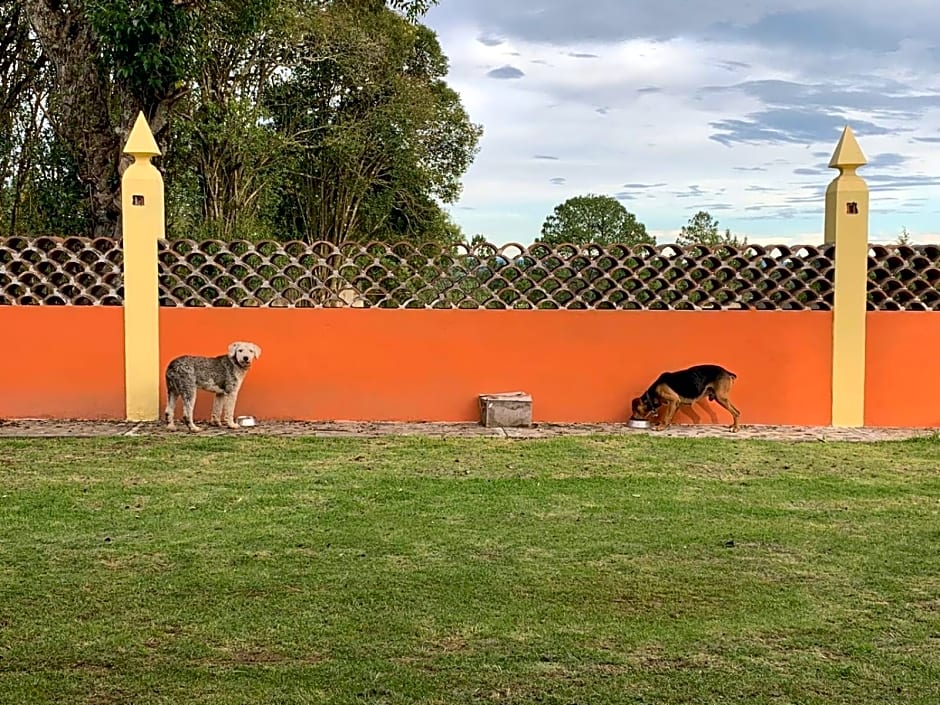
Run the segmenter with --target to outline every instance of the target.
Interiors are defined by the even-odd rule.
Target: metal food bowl
[[[632,418],[627,421],[627,426],[631,428],[643,429],[647,429],[651,427],[651,422],[647,420],[637,419]]]
[[[252,416],[240,416],[236,418],[236,423],[241,427],[254,427],[256,424],[256,419]]]

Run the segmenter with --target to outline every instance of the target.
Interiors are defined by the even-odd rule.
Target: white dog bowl
[[[236,418],[236,422],[239,426],[244,427],[252,427],[256,425],[256,419],[252,416],[240,416]]]
[[[648,429],[651,425],[650,421],[646,420],[634,419],[632,418],[627,421],[627,426],[631,428],[642,429]]]

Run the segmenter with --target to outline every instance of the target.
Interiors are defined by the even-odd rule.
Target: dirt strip
[[[372,438],[386,436],[421,436],[437,438],[486,437],[528,439],[597,434],[651,434],[660,436],[695,438],[755,439],[781,441],[836,441],[867,442],[938,436],[940,429],[879,428],[845,428],[745,425],[736,433],[730,432],[727,427],[707,424],[674,426],[664,431],[637,430],[618,423],[596,424],[563,424],[539,423],[530,428],[487,428],[475,423],[356,422],[346,421],[312,422],[261,421],[255,427],[233,430],[204,426],[199,435],[208,436],[230,435],[263,436]],[[190,434],[182,426],[171,432],[163,424],[113,421],[17,419],[0,420],[0,438],[77,437],[107,437],[124,436],[155,437]]]

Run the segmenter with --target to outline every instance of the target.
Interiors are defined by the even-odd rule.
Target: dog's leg
[[[237,398],[237,393],[233,393],[225,396],[222,404],[224,416],[224,421],[227,426],[232,429],[238,429],[238,425],[234,421],[234,410]]]
[[[175,429],[175,409],[177,400],[177,396],[175,393],[168,390],[167,397],[167,405],[164,414],[165,419],[168,429],[173,430]]]
[[[679,408],[679,404],[678,400],[669,400],[667,403],[666,410],[660,430],[664,430],[670,426],[672,422],[676,412]]]
[[[723,395],[716,395],[715,401],[728,411],[732,416],[732,424],[730,428],[731,431],[737,431],[739,427],[738,422],[740,411],[731,403],[729,398]]]
[[[657,413],[658,419],[658,423],[654,426],[654,430],[664,430],[671,424],[676,413],[680,405],[679,399],[661,398],[662,403],[659,408]]]
[[[221,415],[224,410],[224,401],[225,395],[221,393],[218,393],[214,396],[210,423],[216,426],[222,426],[223,424]]]
[[[194,422],[193,417],[196,398],[196,394],[195,389],[191,391],[188,391],[183,394],[183,417],[190,431],[197,432],[201,430]]]
[[[666,407],[662,420],[658,427],[658,431],[669,427],[672,422],[676,412],[683,401],[679,395],[667,385],[660,385],[657,389],[658,397],[660,401],[660,410],[662,410],[662,405]]]
[[[727,377],[718,381],[713,388],[713,393],[715,401],[732,415],[732,424],[730,428],[731,431],[737,431],[739,427],[738,423],[740,412],[730,401],[730,395],[733,378]]]

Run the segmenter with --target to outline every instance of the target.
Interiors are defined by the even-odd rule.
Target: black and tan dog
[[[662,373],[641,397],[632,400],[632,418],[646,420],[654,417],[664,405],[666,409],[659,428],[665,428],[670,425],[676,412],[680,405],[691,405],[704,398],[716,402],[731,413],[733,421],[731,431],[737,431],[740,412],[731,402],[729,396],[736,375],[718,365],[707,364],[694,366],[680,371]]]

